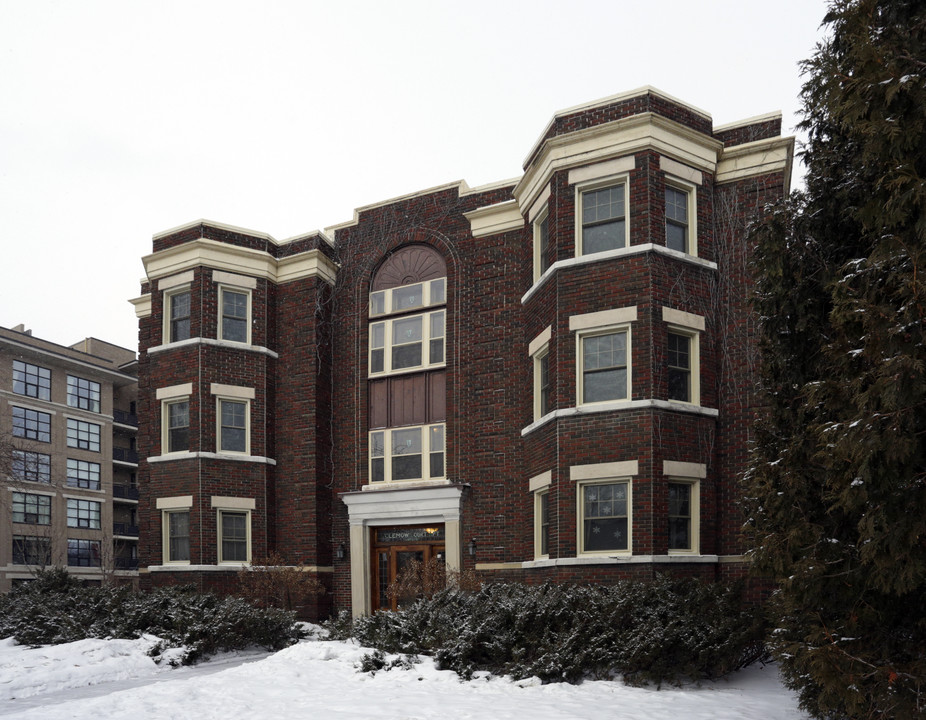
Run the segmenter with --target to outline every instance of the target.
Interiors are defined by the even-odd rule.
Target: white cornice
[[[790,184],[790,176],[793,159],[794,137],[775,137],[730,147],[724,150],[717,167],[716,183],[722,184],[748,177],[782,171],[785,175],[785,192],[787,192]]]
[[[709,113],[674,97],[652,86],[647,85],[642,87],[578,105],[557,111],[548,122],[530,150],[522,165],[524,167],[543,142],[545,137],[555,123],[557,119],[580,112],[602,107],[635,97],[641,97],[648,94],[660,97],[700,115],[709,121],[713,120]]]
[[[279,241],[272,236],[266,233],[224,223],[203,219],[199,219],[156,233],[151,237],[154,241],[177,233],[204,225],[222,230],[241,234],[260,239],[277,246],[287,245],[299,240],[317,235],[329,244],[333,246],[331,239],[321,230],[313,230]]]
[[[127,300],[135,307],[135,313],[137,318],[142,318],[149,317],[152,312],[152,308],[151,293]]]
[[[732,122],[713,127],[713,132],[716,133],[730,130],[741,127],[777,120],[781,120],[783,114],[779,111],[774,111]]]
[[[514,199],[506,202],[495,204],[464,213],[464,217],[470,221],[472,236],[477,238],[514,230],[518,230],[524,228],[524,219],[521,214],[518,204]]]
[[[575,132],[551,138],[546,141],[514,190],[514,194],[522,211],[526,211],[546,185],[554,172],[633,154],[642,150],[651,149],[688,166],[713,174],[723,146],[721,142],[681,124],[653,113],[641,113]]]
[[[306,277],[319,277],[333,285],[337,274],[335,264],[319,250],[310,250],[278,260],[265,251],[241,247],[203,238],[201,238],[144,256],[143,261],[149,281],[201,266],[262,278],[278,284],[288,282]]]

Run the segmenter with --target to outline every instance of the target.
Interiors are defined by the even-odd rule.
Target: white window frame
[[[687,336],[690,341],[689,347],[690,377],[690,397],[688,401],[674,400],[669,400],[669,402],[685,406],[701,406],[700,385],[700,375],[701,371],[700,356],[700,335],[705,329],[705,320],[702,316],[666,307],[662,307],[663,320],[666,324],[666,352],[665,365],[667,398],[668,396],[668,333]]]
[[[668,486],[672,484],[689,486],[690,493],[689,498],[690,513],[689,518],[689,548],[679,549],[668,548],[668,555],[698,555],[700,551],[700,483],[698,479],[679,477],[669,477],[666,486],[666,504],[667,509],[666,520],[668,542],[668,523],[669,519],[668,508]]]
[[[91,422],[77,418],[66,418],[66,443],[68,448],[76,449],[91,452],[101,452],[102,444],[102,427],[100,424]],[[88,438],[88,447],[82,447],[79,443],[81,442],[81,434],[86,434]],[[96,442],[94,447],[93,439],[94,434],[90,428],[96,428]],[[72,444],[72,426],[76,436],[74,440],[77,444]],[[86,425],[86,429],[82,428]]]
[[[532,224],[533,232],[533,282],[536,283],[539,279],[553,263],[549,261],[550,219],[549,207],[545,207],[534,220]],[[547,226],[547,265],[545,269],[543,266],[542,227],[544,222]]]
[[[666,175],[665,184],[667,188],[671,188],[687,195],[687,213],[686,246],[685,254],[696,257],[698,256],[697,234],[697,185],[673,176]],[[664,224],[668,224],[669,220],[665,217],[666,205],[664,192],[663,197]],[[667,239],[664,231],[663,244],[668,248]]]
[[[575,256],[579,257],[595,255],[599,252],[607,252],[608,250],[597,251],[593,253],[585,253],[584,248],[583,218],[584,200],[584,194],[612,187],[621,187],[624,203],[624,233],[623,244],[617,248],[610,248],[609,250],[628,248],[630,244],[630,223],[631,217],[628,191],[630,180],[629,173],[626,172],[575,184]]]
[[[447,313],[445,307],[423,313],[417,313],[379,319],[369,322],[368,376],[372,378],[390,375],[422,371],[446,366]],[[392,370],[392,350],[396,345],[392,339],[394,323],[412,319],[420,316],[422,324],[422,338],[420,342],[422,347],[422,363],[418,365]],[[443,328],[441,361],[430,363],[431,317],[438,313],[443,314]],[[375,349],[383,349],[383,371],[372,372],[373,354]],[[378,325],[382,325],[384,341],[382,348],[374,348],[373,341],[373,328]]]
[[[170,344],[183,341],[193,337],[192,330],[192,288],[191,283],[183,284],[163,291],[162,315],[163,313],[163,326],[162,330],[163,344]],[[187,320],[190,324],[189,336],[186,338],[174,339],[172,331],[172,324],[171,319],[173,298],[186,293],[190,295],[190,313]]]
[[[248,398],[220,395],[216,395],[216,453],[226,455],[250,455],[251,449],[250,445],[251,407],[251,400]],[[223,403],[234,403],[244,406],[244,450],[230,450],[222,448],[223,433],[222,414],[222,409]]]
[[[216,522],[217,564],[222,565],[242,566],[250,564],[252,560],[252,514],[256,506],[255,499],[248,498],[213,496],[211,500],[211,506],[216,512]],[[226,560],[223,555],[223,539],[224,517],[227,513],[239,515],[245,515],[246,560]]]
[[[533,497],[533,525],[534,559],[545,559],[549,557],[550,539],[548,534],[548,545],[546,553],[542,552],[543,528],[542,520],[543,498],[546,497],[548,505],[548,533],[551,526],[552,510],[552,498],[551,489],[552,471],[547,471],[529,479],[529,488]]]
[[[549,344],[546,344],[533,355],[533,384],[534,388],[533,397],[533,417],[535,422],[553,410],[552,403],[552,384],[550,366],[550,351]],[[546,361],[547,375],[547,406],[545,410],[543,407],[542,397],[543,385],[543,369],[544,361]]]
[[[579,556],[628,556],[632,554],[633,542],[633,502],[633,477],[613,477],[611,478],[598,478],[579,481],[576,485],[577,491],[577,550]],[[626,508],[627,536],[625,549],[585,550],[585,489],[594,486],[613,485],[626,484]]]
[[[185,453],[190,452],[190,399],[187,395],[186,397],[175,397],[161,401],[161,411],[162,415],[161,422],[161,455]],[[187,448],[172,450],[170,446],[170,407],[181,404],[187,403],[187,437],[188,435]]]
[[[252,317],[253,301],[252,290],[247,288],[226,284],[219,284],[218,289],[217,316],[217,336],[219,340],[243,345],[250,345],[252,342]],[[225,339],[224,335],[224,328],[225,318],[223,310],[224,306],[224,294],[227,292],[245,295],[247,305],[245,322],[246,324],[245,341]]]
[[[691,486],[690,501],[690,547],[686,549],[667,549],[668,555],[700,555],[700,497],[701,481],[705,479],[707,474],[705,464],[698,463],[663,460],[663,474],[666,478],[666,517],[665,515],[667,546],[668,548],[668,484],[687,484]]]
[[[184,496],[177,496],[156,498],[156,507],[161,513],[162,559],[162,565],[190,565],[192,556],[192,543],[189,544],[189,557],[185,560],[170,560],[170,536],[169,515],[173,513],[186,513],[188,517],[188,539],[192,537],[192,514],[193,498],[191,494]]]
[[[410,483],[414,483],[438,481],[443,482],[447,477],[447,446],[446,423],[432,423],[426,425],[393,427],[370,431],[368,435],[368,484],[377,487],[406,485]],[[393,446],[390,439],[394,433],[415,430],[421,431],[421,477],[393,480],[392,460],[397,455],[391,452]],[[443,456],[443,474],[438,476],[430,476],[430,464],[431,454],[441,452]],[[431,449],[431,428],[442,428],[442,442],[443,446],[440,451]],[[383,459],[383,481],[373,481],[373,467],[375,459]],[[374,457],[375,446],[373,437],[377,435],[383,435],[383,455]]]
[[[378,318],[399,313],[409,313],[415,310],[441,306],[446,304],[447,286],[447,276],[408,284],[370,293],[368,310],[370,318]],[[395,292],[415,285],[422,285],[422,303],[418,305],[402,307],[395,307],[394,296]],[[374,309],[381,298],[383,311],[378,313]]]
[[[577,386],[577,406],[593,406],[617,402],[627,402],[631,400],[632,377],[631,373],[632,337],[630,323],[601,328],[597,328],[576,333],[576,354],[577,360],[576,364]],[[611,399],[584,401],[584,380],[585,376],[584,363],[584,340],[589,338],[610,335],[620,333],[626,333],[626,384],[624,397]]]

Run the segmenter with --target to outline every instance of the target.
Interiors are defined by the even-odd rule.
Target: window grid
[[[370,324],[370,347],[369,372],[370,376],[387,374],[392,372],[418,370],[444,366],[445,362],[445,325],[446,315],[444,309],[427,313],[382,320]]]
[[[50,442],[51,435],[50,431],[51,421],[51,414],[14,406],[13,411],[13,436],[43,442]]]
[[[22,481],[46,483],[51,483],[51,455],[27,451],[13,450],[11,470],[14,477],[18,480]]]
[[[582,486],[581,502],[582,506],[582,552],[623,552],[629,550],[629,482],[618,482],[587,484]]]
[[[92,540],[73,539],[68,538],[68,566],[91,567],[99,567],[101,564],[100,541]]]
[[[668,486],[668,550],[692,550],[692,483],[686,483],[670,482]]]
[[[66,482],[68,486],[93,490],[101,490],[101,467],[99,463],[69,458],[67,460],[67,478]]]
[[[538,494],[539,512],[539,554],[542,556],[549,556],[550,518],[550,494],[548,490]]]
[[[67,526],[72,528],[101,529],[101,503],[93,501],[69,498],[67,501]]]
[[[247,453],[247,427],[248,403],[244,401],[219,400],[220,426],[220,451],[225,452]]]
[[[19,535],[13,536],[12,565],[31,565],[42,566],[50,564],[50,542],[49,538],[33,536],[24,536]]]
[[[582,385],[582,403],[602,402],[628,399],[628,332],[623,330],[580,336],[582,369],[581,379]]]
[[[167,546],[165,554],[167,562],[190,562],[190,514],[188,510],[181,511],[169,511],[164,513]]]
[[[191,326],[190,322],[191,312],[191,294],[189,290],[167,294],[167,301],[169,308],[169,323],[168,328],[169,342],[176,342],[191,338]]]
[[[221,340],[244,343],[248,342],[248,316],[249,292],[222,288],[221,293],[221,305],[222,309],[221,326]]]
[[[606,187],[582,191],[581,196],[581,254],[586,255],[625,247],[626,240],[626,228],[625,187],[624,182]]]
[[[370,483],[401,482],[442,479],[445,475],[445,459],[444,424],[436,424],[428,426],[406,427],[375,431],[370,433]]]
[[[13,393],[43,400],[50,400],[51,376],[51,370],[18,360],[13,360]]]
[[[690,253],[689,242],[689,220],[688,207],[689,193],[674,187],[667,185],[665,191],[666,246],[671,249],[686,253]]]
[[[369,313],[371,317],[403,312],[444,304],[446,300],[446,277],[420,283],[416,283],[370,293],[370,304]]]
[[[51,516],[51,500],[49,496],[27,493],[14,492],[12,496],[12,515],[14,523],[41,525],[49,525]]]
[[[69,406],[100,413],[101,389],[100,383],[74,376],[67,376],[67,401]]]
[[[221,532],[221,555],[220,562],[241,562],[245,563],[249,561],[248,544],[248,512],[219,511]]]
[[[69,418],[67,421],[67,443],[68,447],[87,450],[96,452],[100,452],[100,425],[80,420]]]
[[[167,453],[189,451],[189,400],[166,403],[167,415]]]
[[[683,402],[691,402],[691,340],[690,336],[669,331],[667,356],[668,364],[668,399]]]

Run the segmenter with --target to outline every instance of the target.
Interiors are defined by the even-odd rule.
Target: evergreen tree
[[[756,308],[761,318],[764,388],[768,410],[758,432],[753,465],[746,480],[756,571],[774,576],[782,584],[771,605],[777,626],[771,642],[789,684],[800,692],[802,705],[818,718],[926,717],[926,301],[926,5],[920,0],[834,0],[824,21],[828,37],[804,65],[803,127],[808,133],[806,187],[755,230]]]

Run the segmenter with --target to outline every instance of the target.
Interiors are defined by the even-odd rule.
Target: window
[[[249,541],[250,529],[250,513],[245,511],[218,510],[218,516],[220,543],[219,563],[245,563],[250,562],[250,545]]]
[[[11,468],[13,477],[18,480],[32,482],[51,483],[51,457],[45,454],[27,451],[13,450]]]
[[[669,331],[668,336],[668,399],[683,402],[691,402],[691,355],[690,350],[691,338],[687,335]]]
[[[442,479],[445,475],[444,424],[437,425],[399,428],[375,431],[370,433],[370,481],[374,483]]]
[[[384,320],[370,324],[370,376],[403,370],[417,370],[443,366],[445,362],[444,352],[445,346],[445,310],[440,310],[427,313]]]
[[[19,523],[39,525],[49,525],[51,514],[51,497],[44,495],[14,492],[12,496],[12,514],[14,523]]]
[[[101,564],[100,541],[94,540],[90,540],[74,539],[68,538],[68,565],[82,567],[99,567]]]
[[[537,420],[546,415],[551,409],[550,400],[551,400],[550,363],[549,349],[546,347],[534,356],[534,385],[535,383],[534,419]]]
[[[67,402],[69,406],[100,413],[100,399],[101,395],[99,383],[70,375],[67,378]]]
[[[42,566],[50,564],[50,542],[49,538],[30,536],[13,536],[12,549],[12,565],[33,565]]]
[[[586,255],[625,247],[627,243],[627,236],[625,198],[625,183],[621,183],[580,191],[579,200],[579,209],[581,224],[579,255]]]
[[[369,313],[371,317],[382,315],[399,313],[439,305],[443,305],[446,301],[446,278],[442,277],[433,280],[404,285],[371,293]]]
[[[225,452],[248,453],[248,425],[249,405],[248,401],[218,399],[219,411],[219,452]]]
[[[221,316],[219,339],[235,342],[245,343],[249,342],[249,303],[250,293],[243,290],[232,289],[221,287],[220,292]]]
[[[665,198],[666,246],[670,249],[689,254],[689,213],[688,209],[689,199],[689,193],[673,186],[666,185]]]
[[[191,338],[191,327],[190,323],[191,309],[191,292],[188,289],[165,294],[167,322],[168,342],[175,342]]]
[[[535,545],[535,557],[545,557],[549,555],[550,533],[550,495],[549,488],[543,491],[535,493],[535,522],[536,526]]]
[[[13,411],[13,436],[43,442],[50,442],[50,436],[51,414],[14,406]]]
[[[67,419],[67,443],[68,447],[100,452],[100,425],[71,418]]]
[[[190,563],[190,510],[172,510],[163,512],[163,528],[167,529],[164,535],[164,563]]]
[[[620,330],[599,334],[579,336],[581,369],[580,378],[581,389],[580,394],[582,404],[628,399],[628,344],[629,330]]]
[[[668,487],[668,547],[670,551],[691,551],[693,547],[693,500],[696,495],[695,484],[688,482],[669,482]]]
[[[534,281],[536,282],[550,266],[549,237],[549,215],[548,210],[544,210],[542,214],[535,220],[533,225],[534,241]]]
[[[67,458],[67,477],[66,482],[69,487],[75,487],[93,490],[101,490],[100,473],[101,464],[77,459]]]
[[[162,421],[167,429],[162,441],[168,453],[185,452],[189,450],[189,401],[184,399],[179,401],[164,403],[164,417]]]
[[[50,400],[51,376],[51,370],[18,360],[13,360],[13,393],[43,400]]]
[[[93,501],[76,499],[71,498],[67,500],[67,526],[74,528],[101,529],[101,503]]]
[[[625,552],[630,549],[629,536],[629,485],[627,481],[615,482],[607,482],[580,485],[581,502],[580,503],[581,551],[589,553],[598,552]]]

